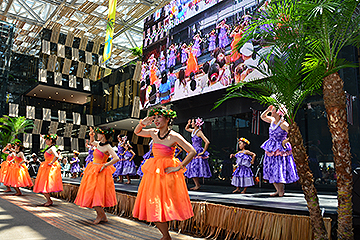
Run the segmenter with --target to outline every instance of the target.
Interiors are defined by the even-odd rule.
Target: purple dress
[[[249,155],[240,152],[235,155],[236,159],[236,165],[238,166],[232,175],[233,176],[231,184],[236,187],[247,187],[252,186],[254,185],[253,174],[253,173],[250,167],[251,167],[251,163],[252,157]]]
[[[126,151],[124,154],[124,158],[125,160],[123,162],[123,168],[121,173],[119,174],[122,175],[136,175],[136,168],[135,163],[132,159],[132,161],[129,161],[133,155],[132,154],[130,151]]]
[[[124,147],[123,148],[119,142],[118,146],[118,150],[117,154],[119,158],[119,161],[117,162],[113,165],[116,169],[114,173],[113,172],[113,177],[115,177],[115,178],[121,175],[121,173],[123,169],[124,160],[124,156],[123,154],[125,150]]]
[[[94,151],[91,147],[88,151],[88,155],[85,159],[85,169],[89,163],[93,161],[93,153]]]
[[[163,72],[166,68],[166,62],[165,58],[163,59],[161,59],[160,62],[160,72]]]
[[[291,183],[296,182],[299,178],[297,174],[296,166],[294,160],[292,153],[292,149],[290,143],[286,144],[285,150],[282,145],[282,141],[287,138],[287,132],[279,127],[281,120],[276,126],[272,121],[269,130],[269,139],[260,146],[265,150],[265,156],[263,164],[263,178],[269,180],[270,183]]]
[[[219,47],[221,48],[225,48],[229,43],[228,37],[227,34],[227,29],[225,27],[221,27],[220,30],[220,32],[218,36],[219,36]]]
[[[142,166],[146,161],[147,160],[151,158],[153,158],[152,153],[152,148],[153,144],[151,142],[149,145],[149,151],[143,155],[143,160],[140,165],[137,171],[137,175],[140,175],[138,176],[143,177],[143,173],[141,169]]]
[[[79,162],[80,162],[79,158],[72,158],[72,161],[75,161],[76,159],[76,162],[72,163],[70,171],[72,173],[76,173],[81,172],[80,166]]]
[[[202,155],[196,155],[187,166],[186,165],[187,170],[184,174],[187,178],[202,177],[206,178],[210,178],[212,175],[208,162],[209,154],[207,151]],[[195,133],[192,133],[192,145],[198,154],[203,151],[202,143],[202,139],[196,135],[196,131]]]
[[[215,50],[216,48],[216,35],[211,35],[209,38],[209,45],[208,50],[211,51]]]
[[[188,55],[184,49],[182,49],[181,54],[181,61],[182,65],[184,62],[185,64],[188,58]]]
[[[196,51],[196,57],[199,57],[201,55],[200,42],[197,38],[194,42],[194,44],[192,48],[192,49]]]
[[[176,155],[180,152],[180,149],[177,147],[175,147],[175,152],[174,156],[177,156],[176,158],[180,161],[182,162],[182,159],[178,156]]]
[[[168,60],[168,68],[172,67],[170,66],[174,66],[176,65],[176,61],[175,50],[170,50],[170,52]]]

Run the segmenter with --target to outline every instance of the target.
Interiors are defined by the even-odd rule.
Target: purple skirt
[[[81,172],[80,166],[79,163],[73,163],[70,170],[71,173],[76,173]]]
[[[208,158],[202,158],[201,156],[197,156],[186,166],[187,170],[184,174],[187,178],[202,177],[206,178],[210,178],[212,175],[209,165],[208,160]]]
[[[263,166],[263,178],[269,180],[270,183],[284,183],[286,184],[295,182],[299,179],[293,157],[292,155],[284,156],[279,155],[277,156],[268,156],[266,153],[265,156]]]
[[[132,159],[132,161],[126,160],[125,161],[121,161],[123,162],[122,171],[120,174],[121,175],[136,175],[136,168],[135,163]]]
[[[242,165],[238,167],[237,167],[233,174],[231,175],[233,176],[231,184],[236,187],[247,187],[252,186],[254,185],[253,174],[251,168]]]

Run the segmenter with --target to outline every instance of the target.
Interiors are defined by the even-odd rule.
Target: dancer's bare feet
[[[240,189],[236,189],[231,193],[235,193],[240,192]]]
[[[43,204],[43,206],[48,207],[53,205],[53,204],[52,200],[51,202],[47,202]]]
[[[12,192],[12,190],[10,189],[8,189],[4,191],[5,193],[10,192]]]
[[[108,222],[108,220],[106,216],[107,215],[103,216],[98,216],[93,223],[95,224],[99,224],[101,222]]]
[[[125,184],[132,184],[130,183],[132,182],[129,181],[125,182]]]
[[[281,197],[285,196],[284,195],[284,192],[279,192],[278,196]]]
[[[270,197],[276,197],[280,195],[278,194],[280,193],[276,192],[272,194],[270,194]]]
[[[199,190],[201,186],[196,186],[192,188],[189,189],[193,191]]]
[[[244,190],[240,192],[242,193],[240,194],[245,194],[246,192],[246,190]]]
[[[14,196],[21,196],[23,194],[20,192],[16,193],[15,192]]]
[[[173,239],[169,236],[170,237],[163,237],[159,240],[169,240]]]

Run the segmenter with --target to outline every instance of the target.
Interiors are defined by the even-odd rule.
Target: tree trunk
[[[347,122],[346,101],[345,93],[343,89],[343,82],[338,73],[334,73],[324,78],[323,83],[323,92],[324,104],[326,109],[329,129],[332,137],[332,151],[333,151],[335,167],[337,179],[338,199],[338,230],[337,228],[338,239],[353,239],[352,214],[352,190],[353,186],[352,181],[351,156]]]
[[[303,143],[303,139],[298,125],[295,122],[290,125],[288,137],[292,147],[292,151],[298,174],[300,183],[302,187],[305,197],[309,211],[312,228],[314,235],[314,239],[329,239],[326,231],[323,218],[321,214],[317,192],[315,187],[313,183],[313,175],[309,167],[308,161],[308,157]]]

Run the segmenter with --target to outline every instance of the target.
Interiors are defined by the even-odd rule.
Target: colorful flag
[[[253,134],[260,135],[260,112],[259,110],[251,109],[252,111],[252,118],[251,133]]]
[[[352,125],[353,125],[353,96],[351,94],[347,93],[346,94],[346,100],[347,116],[347,122]]]
[[[112,44],[114,29],[115,20],[116,10],[117,0],[110,0],[109,3],[109,8],[108,21],[106,29],[105,45],[104,49],[103,58],[103,62],[106,62],[111,56],[112,48]]]

